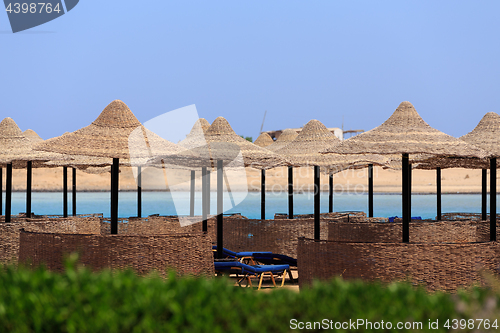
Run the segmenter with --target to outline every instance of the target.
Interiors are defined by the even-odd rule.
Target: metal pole
[[[217,255],[218,259],[223,258],[223,160],[217,160]]]
[[[114,164],[112,163],[111,167],[110,180],[111,184],[110,191],[111,200],[110,211],[110,218],[111,218],[110,222],[111,234],[113,234],[114,227],[112,221],[113,209],[113,205],[115,201],[114,198],[115,195],[114,190]],[[117,231],[116,229],[115,234]]]
[[[402,242],[409,243],[409,223],[410,219],[409,212],[408,198],[409,190],[408,191],[409,183],[409,177],[408,173],[409,169],[409,159],[408,154],[402,154],[402,216]]]
[[[208,229],[207,224],[207,188],[206,190],[207,184],[206,178],[207,173],[207,169],[206,167],[202,167],[202,222],[202,231],[206,233]]]
[[[333,174],[329,174],[329,212],[332,213],[333,211],[334,198],[333,193]]]
[[[490,241],[496,241],[496,158],[491,158],[490,161]]]
[[[6,196],[5,217],[5,222],[9,223],[10,221],[11,223],[11,212],[12,182],[12,163],[8,163],[6,167]]]
[[[264,220],[266,219],[265,214],[265,171],[263,168],[261,171],[261,219]]]
[[[137,169],[137,214],[138,218],[141,218],[142,216],[142,170],[141,166],[138,166]]]
[[[66,218],[68,217],[68,199],[67,194],[68,196],[67,179],[68,177],[67,172],[67,168],[65,165],[63,168],[63,217]]]
[[[195,198],[195,171],[193,170],[191,170],[191,174],[190,193],[190,216],[193,217],[194,217]]]
[[[112,179],[112,186],[111,193],[112,191],[111,204],[111,234],[118,234],[118,206],[119,176],[119,158],[113,158],[113,163],[111,175]]]
[[[293,172],[293,168],[294,167],[290,166],[288,168],[288,217],[289,219],[293,219]]]
[[[436,180],[437,200],[437,221],[441,221],[441,215],[442,211],[441,206],[441,168],[439,167],[437,168],[436,169]]]
[[[485,221],[486,221],[487,217],[487,169],[482,169],[482,220]]]
[[[319,166],[314,166],[314,239],[316,240],[320,240],[320,171]]]
[[[369,217],[373,217],[373,164],[369,164],[368,167],[368,205]]]
[[[76,168],[73,167],[72,170],[72,215],[75,216],[76,216],[76,176]]]
[[[3,182],[3,177],[2,173],[3,169],[4,168],[0,167],[0,215],[3,215]]]
[[[207,185],[206,189],[207,193],[207,199],[206,203],[207,207],[207,215],[210,215],[211,207],[211,167],[210,167],[208,168],[207,169],[206,179]]]
[[[31,218],[31,213],[32,193],[32,161],[28,161],[27,164],[27,174],[26,195],[26,217]]]
[[[409,220],[411,223],[412,209],[412,170],[412,166],[410,163],[408,166],[408,206]]]

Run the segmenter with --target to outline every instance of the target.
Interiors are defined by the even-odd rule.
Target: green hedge
[[[426,332],[429,320],[439,320],[440,329],[432,332],[448,331],[442,326],[446,319],[458,319],[471,317],[472,313],[496,313],[496,306],[491,308],[492,298],[496,303],[497,297],[483,289],[475,289],[457,296],[444,293],[428,293],[404,283],[386,285],[336,280],[326,283],[318,283],[310,288],[297,291],[283,289],[263,292],[235,287],[225,279],[187,278],[177,278],[172,273],[166,281],[156,276],[138,277],[132,271],[94,273],[75,265],[74,260],[68,263],[64,274],[53,273],[42,268],[34,270],[9,266],[0,268],[0,332],[260,332],[293,332],[293,325],[326,319],[338,322],[361,319],[377,322],[421,321]],[[347,331],[370,331],[364,327],[353,330],[351,326]],[[292,318],[297,321],[291,326]]]

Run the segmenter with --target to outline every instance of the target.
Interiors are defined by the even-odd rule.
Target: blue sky
[[[22,129],[32,128],[45,139],[78,129],[91,123],[108,103],[115,99],[123,99],[142,123],[167,111],[195,104],[200,115],[211,122],[218,116],[225,116],[238,134],[257,138],[265,109],[267,113],[264,130],[300,127],[311,119],[318,119],[329,127],[340,127],[344,116],[344,129],[371,129],[386,120],[402,101],[409,100],[430,125],[450,135],[459,136],[472,130],[484,114],[490,111],[500,113],[500,33],[500,1],[308,1],[284,0],[260,1],[226,0],[130,1],[104,1],[82,0],[72,11],[55,20],[24,32],[12,34],[6,13],[0,14],[1,76],[0,117],[12,117]]]

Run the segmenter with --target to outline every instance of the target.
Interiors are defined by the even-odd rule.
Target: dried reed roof
[[[339,145],[325,149],[323,153],[360,154],[366,153],[377,154],[415,154],[424,153],[436,156],[452,156],[475,157],[482,158],[487,156],[486,152],[463,141],[443,133],[429,126],[420,116],[410,102],[402,102],[389,119],[379,126],[367,132],[362,133],[346,140]]]
[[[24,135],[13,119],[9,117],[7,117],[0,122],[0,164],[4,165],[11,163],[15,164],[15,168],[25,168],[26,164],[25,161],[47,161],[53,159],[61,158],[61,156],[54,154],[45,153],[33,150],[32,148],[35,143],[26,137]]]
[[[268,133],[262,132],[259,136],[254,142],[254,144],[260,147],[267,147],[274,143],[274,141]]]
[[[79,155],[130,160],[138,161],[160,155],[164,158],[181,163],[188,163],[197,157],[186,149],[164,139],[144,127],[137,119],[125,103],[119,100],[114,100],[101,113],[96,120],[89,125],[74,132],[39,143],[36,147],[37,150],[73,155]]]
[[[378,164],[382,162],[384,158],[377,156],[370,156],[366,155],[360,156],[351,156],[336,154],[320,154],[319,152],[326,147],[342,143],[339,139],[319,121],[313,119],[306,124],[302,130],[294,140],[284,147],[275,151],[276,153],[284,156],[295,166],[312,166],[314,165],[326,167],[336,172],[346,169],[351,165],[359,164],[366,165],[372,163]]]
[[[468,143],[478,147],[484,150],[492,156],[490,157],[500,157],[500,115],[494,112],[487,112],[483,117],[476,127],[472,131],[465,135],[459,138]]]
[[[24,136],[34,142],[40,142],[44,140],[33,130],[29,129],[28,129],[23,132],[23,134]]]
[[[222,117],[217,117],[205,133],[206,146],[196,147],[192,149],[197,155],[208,158],[213,161],[218,160],[223,160],[226,165],[230,167],[242,164],[259,169],[265,169],[289,164],[286,159],[264,148],[258,146],[244,139],[235,133],[226,119]]]
[[[295,130],[291,129],[285,129],[277,139],[274,143],[266,147],[267,149],[275,152],[280,149],[284,147],[295,139],[298,135],[298,134]]]
[[[189,149],[206,145],[205,133],[211,125],[207,120],[203,118],[199,118],[195,123],[192,128],[190,132],[185,139],[179,142],[178,145],[183,147]]]

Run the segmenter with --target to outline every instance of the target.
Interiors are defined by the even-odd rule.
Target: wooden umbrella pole
[[[190,186],[190,216],[193,217],[194,217],[195,204],[195,170],[191,170],[190,175],[191,175]]]
[[[288,168],[288,217],[289,219],[293,219],[293,172],[293,168],[294,167],[290,166]]]
[[[409,183],[409,177],[408,173],[409,169],[409,159],[408,154],[404,153],[402,156],[402,216],[402,242],[409,243],[409,224],[410,218],[409,214],[408,197],[409,192],[408,188],[409,186],[408,181]]]
[[[332,213],[333,211],[334,196],[333,195],[333,174],[329,174],[329,212]]]
[[[368,167],[368,205],[369,217],[373,217],[373,164],[369,164]]]
[[[3,174],[2,176],[3,169],[4,168],[0,167],[0,215],[3,215],[3,181]]]
[[[482,220],[485,221],[487,220],[487,169],[482,169]]]
[[[202,231],[206,233],[208,229],[207,224],[207,188],[206,190],[207,184],[206,179],[207,169],[206,167],[202,167],[202,222]]]
[[[265,214],[265,198],[266,200],[265,185],[266,180],[265,177],[266,177],[265,173],[265,169],[262,169],[261,172],[261,219],[264,220],[266,219]]]
[[[217,160],[217,256],[219,259],[223,258],[223,160]]]
[[[76,168],[73,167],[72,170],[72,215],[75,216],[76,216],[76,200],[77,202],[76,195]]]
[[[442,211],[441,204],[441,169],[442,168],[438,167],[436,169],[436,181],[437,201],[437,221],[441,221],[442,216],[441,215]]]
[[[207,204],[207,215],[210,215],[211,195],[211,167],[209,167],[208,169],[207,167],[206,179],[207,185],[206,189],[207,193],[206,206]]]
[[[32,161],[28,161],[27,164],[27,174],[26,195],[26,217],[30,218],[31,217],[31,213],[32,193]]]
[[[490,161],[490,241],[496,241],[496,158],[491,158]]]
[[[137,169],[137,214],[138,218],[141,218],[142,216],[142,170],[140,166],[138,166]]]
[[[5,218],[5,222],[9,223],[10,221],[11,223],[11,209],[12,189],[12,163],[8,163],[6,167],[6,189]]]
[[[314,166],[314,239],[316,240],[320,240],[320,171],[319,166]]]
[[[68,192],[67,183],[68,177],[67,172],[67,168],[65,165],[63,168],[63,217],[66,218],[68,217]]]
[[[408,208],[409,220],[411,223],[412,209],[412,166],[410,163],[408,166]]]
[[[113,163],[111,175],[112,179],[111,185],[112,187],[111,191],[112,195],[111,200],[111,234],[118,234],[118,205],[119,175],[119,158],[113,158]]]

